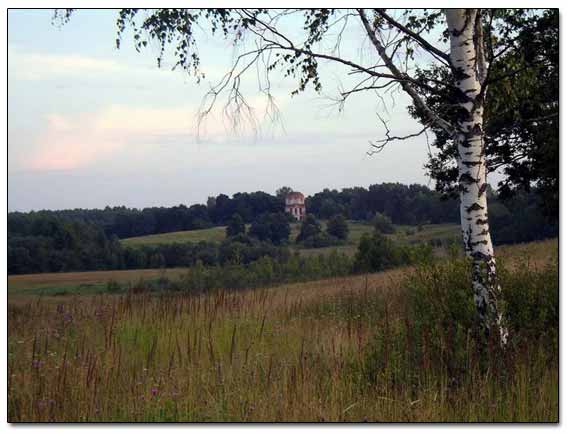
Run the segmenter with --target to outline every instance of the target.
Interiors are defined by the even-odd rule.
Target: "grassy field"
[[[196,243],[202,241],[219,242],[224,240],[226,236],[225,232],[226,226],[217,226],[212,228],[196,230],[173,232],[135,237],[123,239],[120,241],[127,246],[132,246],[151,245],[190,242]]]
[[[449,421],[558,421],[558,354],[554,342],[541,332],[548,330],[557,338],[558,319],[551,322],[543,305],[557,303],[558,245],[556,240],[502,248],[503,286],[525,329],[513,330],[516,337],[505,357],[494,347],[487,355],[476,348],[471,336],[458,327],[469,314],[459,314],[454,304],[456,326],[448,327],[446,306],[456,303],[455,294],[470,284],[459,265],[443,265],[418,273],[409,267],[368,275],[233,292],[220,291],[206,295],[162,294],[35,296],[27,294],[10,294],[8,309],[8,421]],[[416,298],[417,291],[430,296]]]
[[[176,242],[197,242],[201,241],[218,242],[225,240],[225,226],[220,226],[207,229],[184,231],[150,235],[138,237],[128,238],[121,240],[124,245],[131,246],[166,244],[170,244]],[[392,236],[403,242],[415,242],[428,241],[433,239],[452,240],[460,236],[460,230],[459,225],[451,224],[438,224],[436,225],[424,225],[419,232],[416,227],[403,225],[395,225],[397,231]],[[340,246],[340,250],[351,253],[354,249],[348,246],[356,246],[362,235],[373,231],[373,226],[364,222],[352,221],[348,221],[349,231],[349,236],[345,246]],[[291,228],[290,241],[293,243],[300,231],[300,223],[292,223]],[[313,254],[307,249],[299,249],[302,253]],[[322,227],[325,229],[325,222]]]
[[[400,225],[395,227],[397,230],[393,237],[401,241],[409,243],[422,242],[428,242],[435,239],[447,242],[448,241],[461,240],[461,229],[459,225],[455,224],[435,224],[431,225],[424,225],[420,228],[412,226],[406,226]]]
[[[226,226],[218,226],[212,228],[196,230],[174,232],[129,238],[121,240],[124,245],[131,246],[166,244],[177,242],[197,242],[201,241],[216,242],[223,241],[226,237]],[[366,224],[352,221],[348,223],[350,228],[349,243],[357,243],[360,237],[363,233],[372,231],[372,227]],[[293,242],[300,232],[300,223],[291,223],[291,228],[290,241]]]
[[[109,281],[115,281],[119,283],[129,283],[134,284],[141,279],[150,279],[165,276],[171,278],[177,277],[187,272],[187,268],[173,268],[171,269],[150,269],[130,270],[96,271],[80,272],[58,273],[44,273],[20,275],[12,275],[8,276],[8,294],[17,294],[28,293],[48,295],[71,293],[96,293],[105,291]]]

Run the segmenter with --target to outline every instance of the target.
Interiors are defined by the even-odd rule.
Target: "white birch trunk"
[[[482,325],[489,334],[497,332],[502,346],[507,343],[508,334],[499,305],[500,288],[496,281],[496,267],[488,220],[486,166],[483,133],[483,111],[484,91],[483,86],[487,70],[483,47],[480,22],[477,9],[454,9],[445,11],[450,37],[450,57],[454,72],[455,83],[460,95],[457,104],[460,108],[457,126],[456,143],[459,153],[458,157],[461,225],[466,254],[472,260],[473,266],[472,281],[475,303]]]

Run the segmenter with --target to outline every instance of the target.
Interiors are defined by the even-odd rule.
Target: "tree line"
[[[222,225],[227,225],[234,214],[238,214],[245,223],[252,223],[261,215],[267,213],[278,213],[283,211],[285,192],[290,188],[282,188],[274,195],[259,191],[251,193],[237,193],[230,197],[224,194],[208,198],[207,204],[181,205],[170,207],[150,207],[142,209],[128,208],[124,206],[94,209],[47,210],[27,212],[12,212],[8,214],[8,232],[14,234],[33,235],[35,222],[44,218],[60,218],[67,221],[78,221],[94,224],[102,228],[108,238],[115,236],[121,239],[138,236],[179,231],[201,229]],[[419,184],[407,185],[396,183],[372,184],[368,188],[358,187],[335,190],[326,189],[306,198],[307,211],[319,219],[328,219],[338,214],[353,220],[368,220],[378,212],[387,214],[395,224],[441,223],[459,222],[459,210],[455,199],[442,200],[441,194]]]
[[[196,243],[191,242],[138,246],[134,247],[123,245],[116,236],[108,238],[102,229],[94,224],[78,221],[67,221],[61,218],[43,216],[38,218],[34,224],[33,234],[27,235],[10,233],[8,244],[8,274],[133,269],[187,267],[200,263],[206,266],[226,265],[234,263],[246,264],[266,256],[278,261],[284,260],[291,254],[288,248],[275,245],[269,241],[263,241],[244,235],[228,238],[220,243],[203,241]]]
[[[307,198],[308,213],[296,240],[289,241],[291,218],[283,213],[283,196],[259,192],[253,193],[237,193],[231,198],[223,194],[210,199],[207,205],[179,206],[168,208],[148,208],[140,210],[123,207],[106,208],[102,210],[69,210],[8,213],[8,274],[97,270],[183,267],[195,265],[199,261],[205,265],[247,264],[266,256],[278,261],[290,255],[289,245],[294,241],[304,249],[344,244],[348,231],[345,218],[369,222],[385,234],[393,232],[393,224],[457,223],[457,202],[453,199],[442,200],[442,195],[423,186],[395,184],[381,184],[363,188],[351,188],[340,190],[325,190]],[[540,195],[533,193],[517,192],[514,197],[502,201],[490,192],[491,224],[496,244],[523,242],[558,236],[558,220],[544,216]],[[121,244],[119,237],[155,233],[157,226],[162,232],[210,227],[219,224],[227,224],[227,239],[221,243],[206,242],[132,247]],[[321,220],[326,220],[326,230],[322,229]]]

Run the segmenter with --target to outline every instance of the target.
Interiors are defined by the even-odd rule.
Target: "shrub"
[[[342,241],[333,236],[323,232],[318,233],[310,236],[306,238],[302,241],[302,245],[307,248],[319,248],[339,245],[342,244]]]
[[[415,243],[417,244],[402,246],[400,247],[402,259],[402,263],[407,264],[431,264],[434,260],[434,254],[432,246],[426,243]]]
[[[365,234],[361,237],[355,259],[355,263],[354,267],[356,272],[377,272],[400,265],[404,263],[404,258],[402,250],[395,245],[392,241],[380,233],[376,231],[373,235]]]
[[[240,242],[232,241],[227,242],[223,242],[220,246],[219,251],[219,260],[220,264],[225,264],[229,263],[236,264],[242,263],[244,260],[245,252],[248,247],[247,245]]]
[[[375,217],[373,218],[372,223],[376,231],[385,234],[391,234],[395,232],[395,228],[393,224],[391,219],[387,215],[380,213],[376,213]]]
[[[305,218],[302,222],[300,232],[296,239],[296,242],[301,242],[311,237],[318,236],[321,232],[321,225],[313,214],[307,214]]]
[[[120,283],[113,279],[112,279],[107,282],[106,289],[106,291],[110,293],[117,293],[122,292],[124,288],[122,286]]]
[[[348,236],[349,230],[346,220],[344,216],[340,214],[333,216],[328,222],[326,230],[327,234],[340,240],[346,240]]]
[[[200,293],[215,289],[234,289],[251,288],[289,282],[297,282],[322,278],[348,275],[352,269],[352,261],[347,255],[331,252],[331,254],[308,257],[301,257],[297,255],[284,257],[279,260],[269,256],[263,256],[256,260],[246,264],[229,263],[223,266],[206,267],[200,261],[185,275],[177,282],[171,282],[170,287],[176,290],[182,290],[193,293]]]

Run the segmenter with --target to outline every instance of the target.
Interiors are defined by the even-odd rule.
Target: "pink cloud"
[[[38,140],[38,148],[24,165],[31,170],[57,170],[74,169],[86,166],[94,161],[107,156],[123,146],[123,140],[118,136],[109,135],[92,124],[92,120],[88,116],[82,115],[67,117],[57,114],[47,115],[47,127]]]

